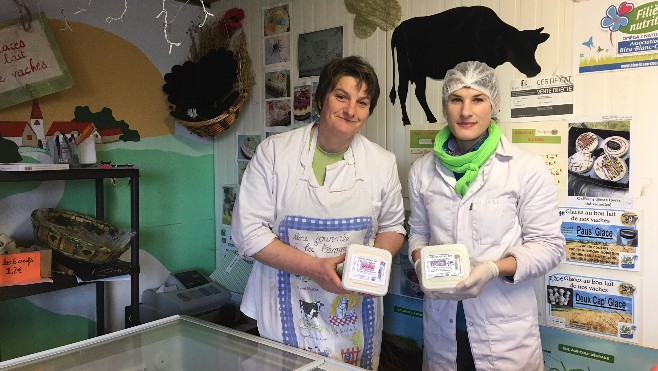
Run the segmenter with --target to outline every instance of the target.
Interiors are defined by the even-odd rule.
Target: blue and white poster
[[[594,266],[596,267],[634,271],[639,270],[640,247],[639,242],[638,213],[632,210],[588,209],[590,208],[560,207],[560,213],[562,220],[561,230],[566,239],[566,263]]]
[[[546,274],[546,293],[547,322],[549,326],[594,334],[621,340],[637,343],[639,339],[638,329],[640,328],[638,321],[640,316],[636,315],[636,299],[639,293],[638,282],[599,277],[594,277],[560,273]]]

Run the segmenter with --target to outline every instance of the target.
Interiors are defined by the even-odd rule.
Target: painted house
[[[50,126],[46,135],[46,140],[49,140],[58,135],[66,135],[70,138],[71,134],[76,138],[83,132],[86,127],[94,124],[91,122],[76,122],[54,121]],[[92,135],[97,142],[100,135],[95,129]]]
[[[19,146],[39,147],[39,141],[35,132],[27,121],[0,121],[0,136],[14,142]]]
[[[43,117],[37,100],[33,100],[33,104],[30,117],[30,121],[0,121],[0,134],[3,138],[11,140],[19,146],[35,147],[40,148],[44,148],[45,140],[43,125]]]

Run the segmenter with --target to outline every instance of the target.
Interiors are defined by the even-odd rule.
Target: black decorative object
[[[459,63],[473,60],[482,62],[494,68],[508,61],[528,77],[536,76],[542,70],[534,56],[538,45],[549,38],[549,34],[541,32],[543,28],[521,31],[502,21],[492,9],[482,6],[453,8],[430,16],[410,18],[399,24],[392,33],[391,44],[393,59],[393,86],[389,94],[392,104],[396,101],[395,78],[395,53],[396,49],[399,79],[398,91],[402,110],[402,118],[404,126],[410,124],[406,109],[406,100],[409,82],[416,84],[415,94],[430,123],[437,122],[427,103],[425,92],[427,77],[439,80],[444,78],[446,72]]]
[[[234,85],[237,80],[237,63],[232,52],[220,47],[200,58],[198,62],[187,61],[182,65],[177,65],[173,67],[171,72],[164,75],[165,83],[162,90],[168,94],[168,99],[172,106],[171,115],[178,119],[187,121],[196,122],[208,120],[218,116],[229,108],[238,94],[234,89]]]

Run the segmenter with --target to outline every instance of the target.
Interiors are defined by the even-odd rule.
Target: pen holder
[[[77,147],[78,156],[80,165],[84,167],[88,166],[92,166],[96,164],[97,160],[96,155],[95,143],[94,138],[88,137],[81,142]]]
[[[69,139],[64,135],[56,135],[48,141],[48,145],[53,158],[53,163],[58,164],[62,164],[66,163],[73,167],[79,167],[80,165],[77,147],[73,138]]]

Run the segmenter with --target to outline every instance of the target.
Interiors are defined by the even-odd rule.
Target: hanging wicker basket
[[[190,113],[183,107],[179,107],[178,115],[173,113],[177,109],[174,101],[172,113],[178,123],[184,126],[191,132],[202,137],[213,137],[229,129],[237,120],[244,106],[250,97],[252,88],[255,83],[255,77],[252,70],[252,62],[248,52],[245,32],[239,32],[233,40],[228,32],[220,32],[226,29],[226,24],[219,22],[214,25],[200,31],[195,28],[195,32],[199,32],[199,40],[192,39],[190,62],[196,63],[207,57],[218,48],[229,50],[235,59],[237,78],[226,97],[236,96],[231,105],[215,117],[199,121],[191,121],[185,120],[186,115],[182,112]],[[237,10],[239,21],[244,17],[244,13],[238,9],[231,9],[225,14],[224,21],[228,15],[235,15]],[[228,99],[222,95],[217,97],[218,100]],[[218,66],[219,70],[213,72],[226,73]]]
[[[248,97],[248,92],[242,91],[237,97],[230,107],[217,117],[203,121],[194,122],[177,119],[178,122],[195,134],[202,137],[213,137],[230,128],[236,121]]]

